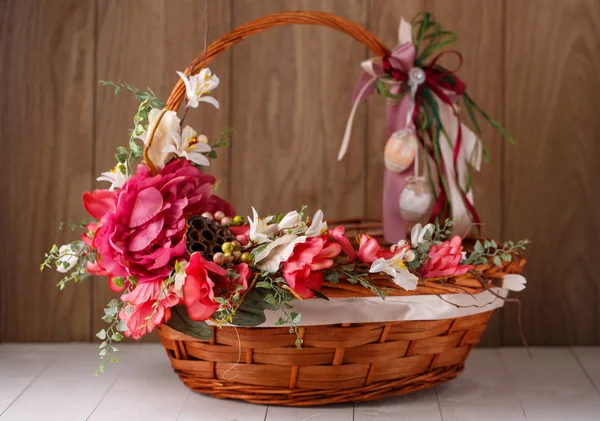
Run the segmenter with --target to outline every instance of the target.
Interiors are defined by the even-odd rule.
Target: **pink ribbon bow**
[[[406,237],[406,224],[399,210],[399,199],[407,180],[414,172],[413,165],[403,172],[397,173],[385,169],[383,191],[383,213],[384,235],[387,242],[394,243]],[[355,86],[352,99],[353,107],[349,118],[341,148],[338,157],[338,161],[342,159],[346,152],[349,144],[352,124],[358,104],[377,91],[375,81],[385,75],[383,64],[383,57],[377,57],[362,62],[361,66],[364,71]],[[416,55],[416,50],[412,42],[411,25],[402,19],[399,30],[399,46],[393,50],[388,59],[394,68],[407,75],[414,66]],[[386,137],[390,138],[391,134],[407,126],[407,115],[411,101],[410,95],[406,95],[400,102],[391,100],[388,101],[387,112]],[[404,83],[396,81],[389,87],[390,93],[397,95],[407,88]],[[409,119],[408,124],[412,124]]]

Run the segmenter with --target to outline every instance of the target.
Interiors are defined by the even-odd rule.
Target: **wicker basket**
[[[307,326],[302,334],[304,342],[302,350],[295,349],[295,338],[286,327],[268,328],[214,327],[211,342],[197,340],[163,325],[158,328],[158,333],[175,370],[183,382],[193,390],[221,398],[239,399],[260,404],[300,406],[372,400],[405,393],[437,385],[455,377],[462,371],[465,360],[485,329],[491,311],[452,319],[426,321],[413,321]],[[357,24],[334,15],[320,12],[287,12],[268,16],[238,27],[209,46],[205,54],[194,61],[185,73],[196,74],[219,54],[252,35],[277,26],[292,24],[315,24],[328,26],[346,33],[362,43],[380,57],[391,52],[372,34]],[[369,280],[374,284],[392,289],[391,295],[473,294],[485,291],[480,280],[468,273],[459,277],[422,280],[414,291],[401,290],[382,275],[375,275]],[[359,286],[339,281],[336,285],[326,283],[322,291],[329,299],[369,296],[370,292]],[[486,279],[499,278],[506,273],[520,273],[525,260],[517,256],[502,267],[490,265],[476,268]],[[381,224],[375,220],[343,221],[348,232],[361,231],[381,236]],[[185,85],[179,79],[167,102],[167,107],[172,110],[178,109],[185,95]]]

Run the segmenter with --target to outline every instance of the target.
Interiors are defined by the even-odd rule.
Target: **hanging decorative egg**
[[[418,146],[418,140],[413,130],[403,129],[393,133],[387,142],[384,151],[384,162],[387,169],[393,172],[404,172],[414,162],[415,156]]]
[[[434,203],[434,197],[428,181],[423,177],[410,177],[401,193],[399,201],[400,211],[405,221],[410,222],[416,222],[425,216],[429,214]]]

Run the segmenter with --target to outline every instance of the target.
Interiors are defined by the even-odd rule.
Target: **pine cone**
[[[187,251],[191,254],[195,252],[201,252],[205,259],[212,260],[214,254],[222,251],[221,246],[226,242],[234,241],[236,238],[226,227],[222,226],[217,222],[211,219],[200,216],[193,216],[187,219],[186,246]]]

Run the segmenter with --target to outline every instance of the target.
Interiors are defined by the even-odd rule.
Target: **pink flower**
[[[460,265],[463,250],[461,237],[455,235],[450,241],[446,241],[440,245],[432,245],[429,252],[429,258],[424,264],[421,270],[422,276],[431,278],[457,275],[461,275],[474,267],[471,265]]]
[[[85,207],[92,216],[101,221],[95,233],[93,244],[100,256],[97,263],[112,278],[133,276],[141,283],[163,280],[167,278],[174,266],[175,260],[187,255],[185,244],[186,217],[218,209],[233,215],[231,206],[223,200],[211,195],[215,180],[212,176],[204,174],[186,159],[178,159],[170,162],[156,176],[152,176],[148,167],[142,164],[138,166],[136,173],[114,194],[114,200],[110,203],[110,195],[105,191],[96,191],[92,194],[86,193],[83,198]]]
[[[236,238],[241,244],[242,245],[247,245],[249,242],[250,229],[250,225],[248,224],[244,224],[246,225],[235,226],[231,226],[230,225],[229,230]]]
[[[328,232],[333,239],[333,240],[339,244],[344,252],[350,259],[350,261],[355,261],[358,257],[358,255],[354,249],[348,238],[344,235],[345,227],[341,226],[337,226]]]
[[[322,286],[324,278],[321,271],[331,267],[335,262],[331,259],[336,256],[341,252],[342,248],[339,244],[330,242],[326,234],[320,236],[307,238],[305,242],[299,243],[295,246],[292,253],[286,262],[283,263],[282,272],[283,276],[290,287],[304,298],[310,298],[314,296],[313,290],[319,290]]]
[[[379,258],[383,258],[387,260],[391,258],[395,253],[388,250],[385,250],[381,247],[376,239],[365,234],[362,234],[359,245],[358,257],[361,262],[366,263],[371,263]]]
[[[91,193],[86,191],[83,195],[83,203],[85,208],[91,216],[97,220],[100,220],[105,214],[114,212],[116,208],[115,200],[116,192],[108,190],[95,190]]]
[[[211,317],[219,307],[214,297],[225,297],[235,290],[236,285],[240,286],[242,291],[248,289],[248,281],[251,275],[251,271],[246,263],[242,263],[234,268],[238,273],[238,277],[233,282],[227,275],[227,271],[222,267],[217,265],[213,262],[204,259],[201,253],[194,253],[191,257],[189,264],[186,269],[186,278],[182,289],[183,293],[183,302],[187,309],[189,317],[194,320],[203,321]]]
[[[169,320],[171,315],[170,308],[176,305],[180,300],[174,293],[162,291],[163,287],[161,281],[150,281],[136,286],[134,290],[121,296],[121,300],[129,304],[119,314],[119,318],[126,322],[127,328],[125,332],[125,336],[130,336],[137,340],[147,333],[152,332],[155,327]],[[152,305],[159,299],[158,305],[155,310]],[[162,298],[161,293],[164,295]]]

